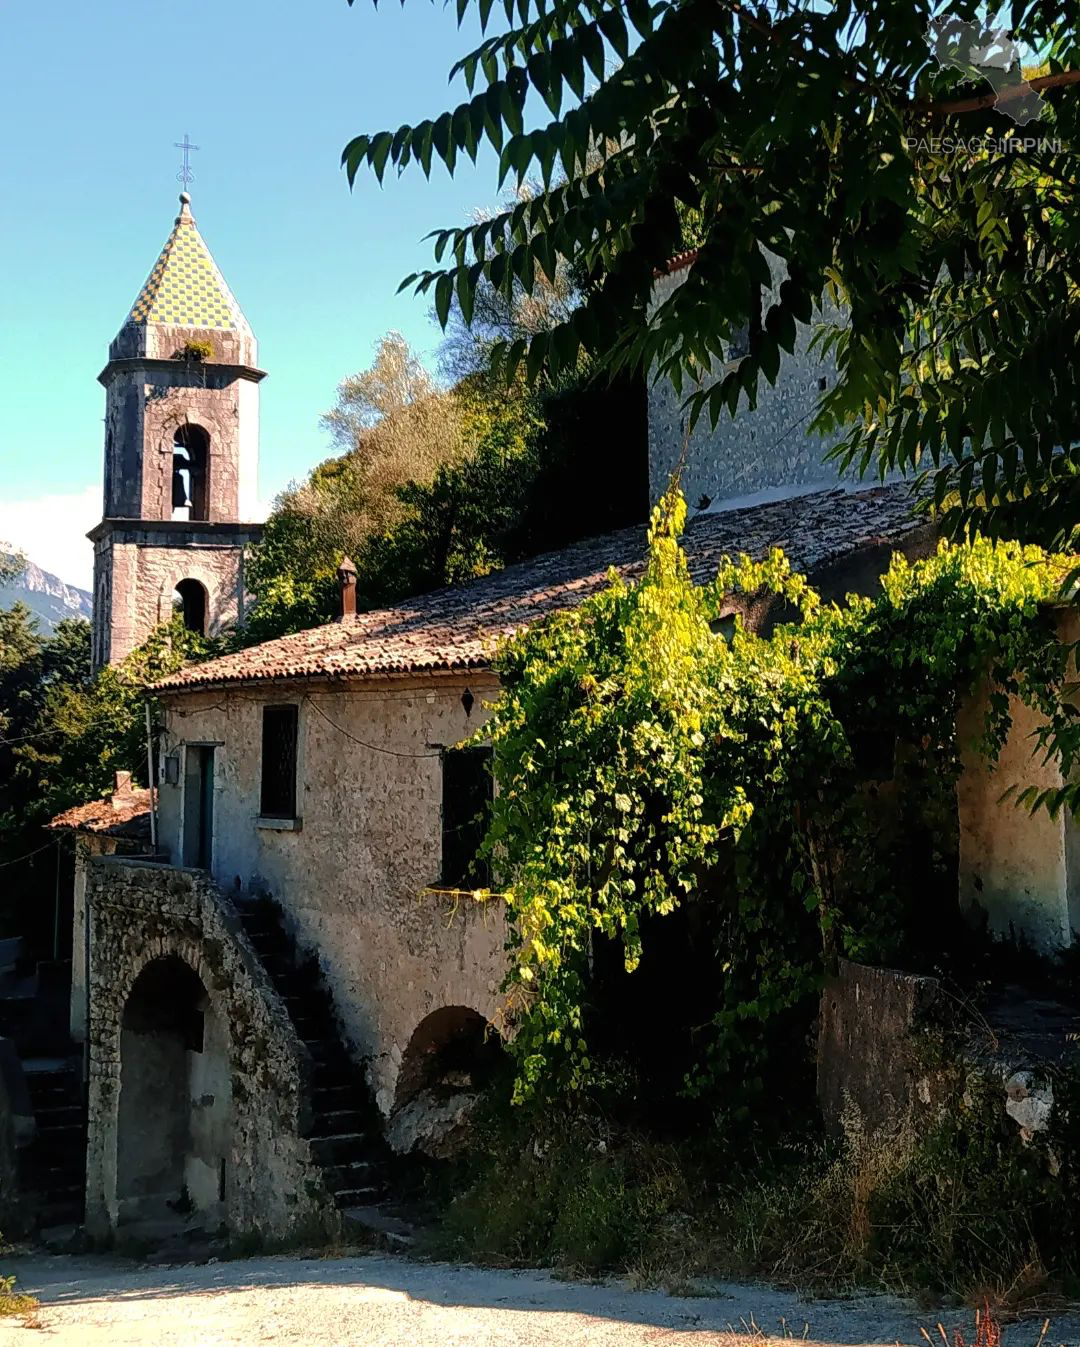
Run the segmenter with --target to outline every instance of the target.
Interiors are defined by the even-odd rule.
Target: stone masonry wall
[[[187,423],[201,427],[209,436],[208,489],[208,518],[212,521],[242,521],[241,505],[250,503],[241,474],[250,475],[255,469],[243,451],[242,439],[258,432],[258,385],[232,369],[210,363],[177,361],[155,368],[122,368],[109,373],[106,398],[104,516],[167,520],[172,517],[172,464],[176,431]]]
[[[219,1018],[232,1028],[230,1050],[233,1119],[230,1151],[226,1161],[224,1205],[229,1234],[255,1233],[272,1241],[315,1231],[335,1233],[337,1218],[303,1136],[305,1083],[312,1064],[284,1008],[240,927],[236,912],[203,872],[178,870],[133,859],[100,857],[89,865],[86,892],[90,928],[89,1131],[87,1166],[87,1229],[94,1238],[105,1241],[116,1234],[118,1121],[121,1084],[120,1030],[124,1007],[137,977],[155,959],[178,956],[197,973]]]
[[[242,622],[246,604],[244,569],[245,545],[257,537],[257,529],[235,528],[224,538],[204,526],[179,522],[156,529],[137,524],[113,526],[95,542],[95,664],[120,661],[146,638],[155,627],[173,617],[173,590],[182,579],[196,579],[207,592],[207,634],[215,635]]]
[[[505,969],[505,923],[498,903],[453,902],[424,891],[439,880],[441,853],[441,746],[452,747],[483,722],[483,701],[497,686],[492,674],[478,673],[467,677],[421,677],[338,685],[269,685],[265,688],[191,695],[166,700],[166,753],[178,756],[177,785],[161,787],[159,841],[179,861],[183,834],[185,743],[215,744],[212,870],[222,888],[268,893],[280,903],[297,944],[316,953],[354,1051],[370,1058],[371,1082],[384,1115],[392,1111],[402,1057],[417,1026],[431,1011],[464,1006],[498,1023],[503,1002],[499,989]],[[298,818],[291,827],[259,819],[262,707],[274,701],[299,704]],[[467,685],[476,701],[469,715],[461,699]]]
[[[783,353],[775,386],[761,380],[756,410],[749,411],[743,399],[734,419],[724,410],[714,430],[705,414],[686,441],[687,414],[681,406],[695,389],[686,386],[680,397],[667,378],[649,383],[648,429],[650,498],[654,503],[663,493],[686,448],[681,485],[690,510],[746,497],[765,499],[814,486],[836,486],[836,466],[822,462],[832,443],[807,430],[823,387],[832,387],[837,377],[835,360],[810,350],[811,328],[801,324],[793,353]],[[654,294],[654,306],[660,306],[686,278],[686,269],[658,279]],[[709,374],[707,385],[722,377],[731,366],[725,366]]]

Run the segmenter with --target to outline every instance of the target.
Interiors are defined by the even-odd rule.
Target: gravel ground
[[[46,1342],[59,1347],[247,1347],[254,1343],[301,1344],[308,1347],[546,1347],[626,1347],[683,1341],[696,1347],[774,1344],[793,1337],[821,1347],[923,1347],[918,1325],[933,1326],[939,1315],[918,1313],[901,1301],[877,1297],[858,1300],[802,1302],[795,1296],[755,1286],[716,1285],[713,1296],[688,1298],[631,1290],[621,1283],[585,1284],[559,1280],[541,1272],[512,1272],[374,1256],[319,1258],[279,1256],[201,1265],[150,1267],[113,1257],[30,1254],[6,1258],[0,1271],[18,1276],[18,1288],[37,1295],[41,1307],[26,1321],[0,1318],[0,1345]],[[1043,1347],[1080,1347],[1080,1317],[1055,1321]],[[1041,1324],[1028,1322],[1006,1330],[1005,1347],[1035,1347]],[[942,1316],[947,1327],[972,1320],[955,1312]]]

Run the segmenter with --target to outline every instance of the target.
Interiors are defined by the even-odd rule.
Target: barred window
[[[442,885],[453,888],[485,888],[491,886],[490,863],[477,857],[477,853],[487,829],[493,790],[490,747],[471,747],[444,751],[442,757]]]
[[[296,791],[298,707],[290,704],[264,705],[262,732],[261,815],[268,818],[293,819],[296,815]]]

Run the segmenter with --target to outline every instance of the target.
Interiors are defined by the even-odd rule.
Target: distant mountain
[[[89,620],[92,614],[92,596],[86,591],[66,584],[53,574],[44,571],[31,561],[27,561],[21,574],[12,581],[0,584],[0,608],[9,608],[17,601],[22,601],[38,617],[42,633],[50,633],[62,618],[83,618]],[[0,545],[0,555],[9,554],[9,550]]]

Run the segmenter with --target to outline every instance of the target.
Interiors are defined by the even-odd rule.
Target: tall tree
[[[469,95],[434,119],[355,137],[343,152],[350,180],[366,165],[378,176],[441,160],[451,173],[486,140],[499,156],[499,181],[539,177],[543,190],[486,220],[436,233],[434,267],[410,278],[446,322],[455,295],[467,322],[487,286],[508,299],[567,269],[587,282],[583,301],[551,330],[519,336],[498,352],[505,367],[566,369],[584,352],[611,364],[666,372],[713,419],[754,401],[760,379],[775,380],[781,359],[827,298],[842,306],[846,323],[830,334],[842,377],[820,404],[821,427],[842,430],[842,454],[869,467],[929,470],[956,527],[976,516],[986,528],[1072,532],[1080,518],[1080,223],[1075,200],[1080,46],[1073,0],[1014,0],[1003,8],[1008,33],[974,0],[864,0],[506,0],[456,0],[459,19],[476,10],[485,39],[454,66]],[[694,219],[699,254],[684,283],[653,309],[654,272],[684,245],[686,219]],[[749,350],[733,367],[722,368],[729,341],[745,326]],[[505,28],[488,33],[494,12],[505,13]]]
[[[440,352],[440,362],[445,373],[456,381],[474,375],[486,375],[490,370],[493,350],[518,340],[530,340],[539,333],[551,331],[568,320],[578,302],[578,288],[565,261],[557,266],[551,280],[541,272],[534,275],[532,288],[528,291],[519,280],[507,291],[495,287],[487,277],[479,277],[473,297],[470,321],[465,320],[460,303],[452,303]],[[537,183],[522,183],[505,203],[504,208],[530,202],[542,189]],[[473,222],[480,224],[493,219],[493,211],[476,211]]]

